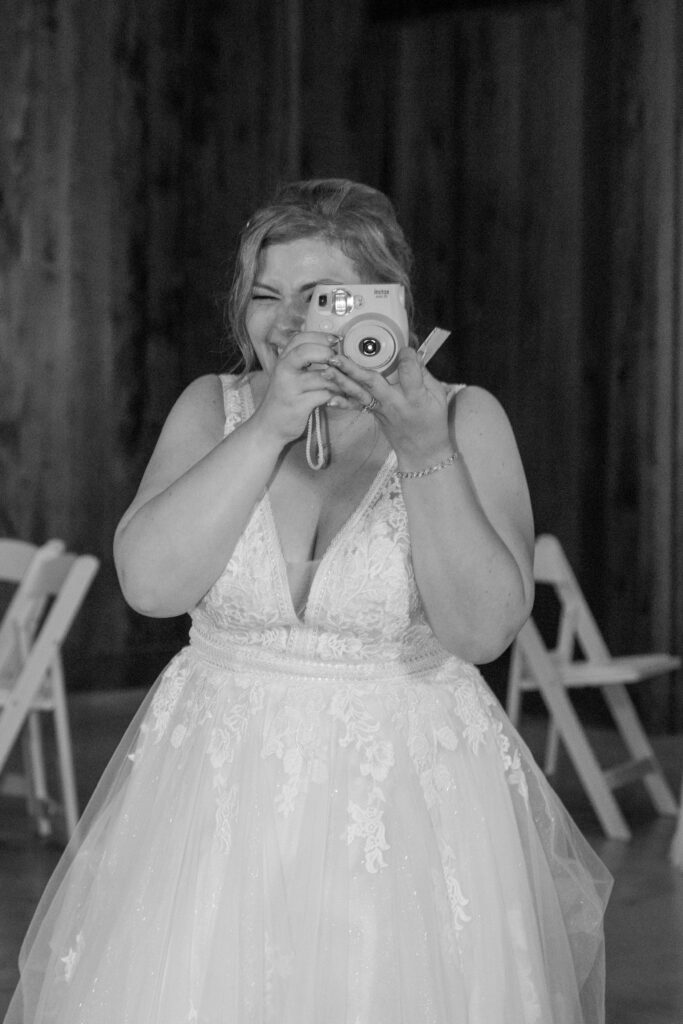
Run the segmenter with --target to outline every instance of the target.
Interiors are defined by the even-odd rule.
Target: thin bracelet
[[[424,468],[419,470],[411,471],[405,471],[397,470],[396,474],[399,479],[411,479],[423,477],[440,471],[452,464],[459,458],[460,453],[455,449],[449,457],[441,462]]]

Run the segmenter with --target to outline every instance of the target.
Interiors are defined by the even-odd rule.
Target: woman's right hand
[[[258,423],[284,445],[301,436],[304,431],[311,412],[317,407],[325,404],[334,397],[343,394],[338,384],[322,375],[336,351],[338,336],[315,332],[302,332],[293,335],[290,341],[280,352],[269,373],[268,385],[254,416]]]

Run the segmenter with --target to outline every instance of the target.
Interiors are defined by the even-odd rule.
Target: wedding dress
[[[284,561],[267,492],[258,503],[228,565],[193,613],[189,644],[169,663],[136,716],[84,815],[80,839],[73,841],[43,897],[21,954],[22,981],[5,1021],[35,1024],[557,1024],[600,1024],[603,1020],[604,959],[602,919],[611,879],[569,818],[476,668],[443,650],[426,623],[411,566],[407,518],[392,452],[356,509],[318,562],[297,573]],[[226,434],[254,411],[250,383],[225,376]],[[299,591],[294,607],[289,581],[296,577]]]

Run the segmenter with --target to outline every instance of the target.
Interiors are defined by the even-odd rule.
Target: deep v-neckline
[[[387,478],[395,460],[395,451],[390,449],[358,503],[332,537],[321,556],[313,561],[317,562],[305,600],[301,606],[301,612],[297,614],[287,574],[287,564],[276,521],[268,487],[264,490],[261,505],[281,596],[284,600],[286,610],[293,619],[301,623],[305,622],[308,616],[316,607],[325,580],[329,574],[329,565],[335,552],[351,532],[373,502]],[[250,378],[247,376],[245,390],[245,418],[249,418],[255,412],[255,401]]]

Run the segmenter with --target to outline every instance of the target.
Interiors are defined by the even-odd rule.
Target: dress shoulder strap
[[[240,375],[227,373],[218,375],[222,386],[225,418],[224,429],[224,436],[232,432],[244,419],[244,400],[243,396],[244,386],[244,378]]]

